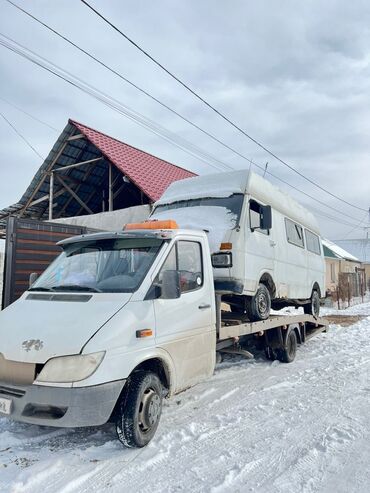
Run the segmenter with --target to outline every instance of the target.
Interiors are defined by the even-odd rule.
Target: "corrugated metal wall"
[[[61,252],[61,248],[56,245],[57,242],[63,239],[88,232],[86,227],[56,224],[10,217],[8,220],[7,227],[5,251],[5,263],[2,300],[2,307],[4,308],[19,298],[28,287],[30,274],[34,272],[41,274],[54,259]]]

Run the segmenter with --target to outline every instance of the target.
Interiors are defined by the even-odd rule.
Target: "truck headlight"
[[[44,366],[37,378],[35,382],[62,383],[67,383],[81,381],[92,375],[97,369],[101,363],[105,355],[105,351],[83,355],[79,355],[56,357],[49,360]]]
[[[212,262],[212,266],[216,268],[227,268],[232,267],[232,254],[233,253],[230,252],[226,253],[216,253],[211,256]]]

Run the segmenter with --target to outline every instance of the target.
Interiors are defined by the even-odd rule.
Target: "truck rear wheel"
[[[153,437],[157,429],[162,411],[163,389],[160,380],[156,374],[152,372],[138,372],[132,374],[127,383],[118,406],[116,425],[116,430],[118,438],[124,446],[132,448],[138,448],[146,446]]]
[[[246,303],[246,309],[248,317],[250,321],[255,321],[264,320],[268,318],[270,314],[271,306],[271,299],[270,294],[268,288],[264,284],[260,283],[256,293],[253,297],[249,298]]]
[[[297,349],[297,338],[296,334],[294,330],[291,330],[288,335],[287,338],[286,342],[286,346],[284,347],[279,348],[277,352],[277,357],[279,361],[283,362],[288,363],[292,362],[295,358]]]

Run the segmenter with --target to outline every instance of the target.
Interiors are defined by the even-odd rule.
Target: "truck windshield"
[[[161,247],[163,240],[154,238],[139,238],[128,239],[108,239],[73,243],[65,245],[64,250],[39,278],[30,289],[34,291],[81,291],[104,292],[132,292],[138,289]]]
[[[215,197],[199,198],[179,201],[168,204],[158,204],[153,212],[153,214],[170,210],[189,207],[206,206],[210,206],[223,207],[229,210],[236,218],[236,224],[238,224],[240,219],[241,209],[242,209],[244,194],[234,194],[228,197]]]

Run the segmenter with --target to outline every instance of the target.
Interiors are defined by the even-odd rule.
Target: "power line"
[[[47,123],[43,121],[31,114],[14,104],[2,97],[0,97],[0,101],[1,100],[10,106],[14,108],[23,113],[32,119],[36,121],[45,126],[46,126],[54,131],[59,133],[59,130]]]
[[[5,0],[9,3],[23,13],[53,33],[93,60],[130,85],[174,114],[224,147],[248,162],[249,163],[254,165],[277,180],[315,201],[331,209],[338,213],[337,209],[301,190],[275,175],[267,170],[266,168],[259,165],[247,157],[206,130],[202,128],[154,96],[150,93],[128,79],[108,65],[90,53],[56,30],[10,0]],[[228,169],[232,169],[232,167],[219,161],[223,165]],[[353,217],[341,211],[341,214],[353,219]]]
[[[349,231],[347,232],[343,238],[344,239],[346,239],[354,230],[359,229],[366,229],[362,226],[360,226],[365,220],[367,218],[368,214],[368,211],[365,215],[358,224],[358,225],[353,228]]]
[[[0,39],[0,45],[6,48],[40,67],[94,98],[150,131],[163,138],[172,144],[180,148],[185,152],[205,162],[206,164],[219,170],[221,166],[231,169],[231,167],[192,144],[170,131],[159,125],[106,94],[91,85],[87,83],[43,57],[39,55],[5,35],[0,33],[0,35],[12,43]],[[220,164],[213,164],[205,160],[202,155],[207,157],[219,163]]]
[[[307,204],[306,207],[312,211],[313,211],[315,215],[318,215],[330,220],[337,222],[339,224],[344,224],[342,225],[353,227],[353,229],[360,229],[360,227],[358,224],[356,225],[348,221],[341,219],[339,219],[335,216],[328,214],[320,209],[318,209]]]
[[[31,148],[34,153],[43,160],[45,159],[32,145],[17,129],[5,116],[1,111],[0,114],[0,115],[5,121],[13,130],[25,143],[29,148]]]
[[[285,166],[321,190],[330,195],[334,198],[350,206],[359,210],[366,211],[362,208],[349,202],[326,189],[308,177],[306,176],[266,147],[260,142],[254,138],[235,123],[228,117],[223,114],[222,112],[212,105],[178,77],[140,46],[132,39],[93,7],[85,0],[80,1],[85,5],[122,36],[131,44],[165,72],[194,96],[225,121],[270,155]]]

